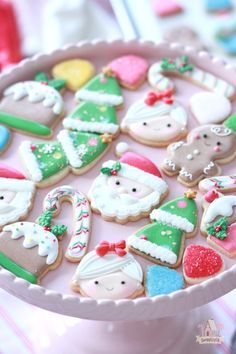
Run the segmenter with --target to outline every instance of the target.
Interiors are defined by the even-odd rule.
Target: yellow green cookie
[[[54,66],[52,70],[52,74],[54,78],[58,79],[62,79],[66,80],[66,84],[69,89],[73,91],[76,91],[82,86],[89,80],[92,78],[95,73],[95,69],[92,63],[86,60],[78,59],[74,59],[70,60],[64,61]]]

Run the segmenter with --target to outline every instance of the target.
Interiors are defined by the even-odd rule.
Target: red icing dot
[[[183,200],[182,202],[182,200],[177,202],[177,206],[180,208],[185,208],[187,206],[187,202]]]
[[[35,151],[36,147],[35,145],[31,145],[31,151]]]
[[[212,190],[208,191],[205,195],[204,198],[208,203],[212,203],[215,199],[219,198],[219,194],[218,192],[214,190]]]
[[[111,170],[111,175],[116,176],[118,172],[116,171],[118,170]]]
[[[200,245],[190,245],[186,248],[185,252],[183,264],[185,273],[188,277],[193,278],[207,277],[215,274],[219,272],[223,266],[223,262],[221,256],[211,248],[207,248]]]

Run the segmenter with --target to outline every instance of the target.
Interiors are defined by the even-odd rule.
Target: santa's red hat
[[[27,180],[25,176],[22,173],[15,169],[2,163],[0,163],[0,189],[4,190],[25,191],[33,191],[35,187],[34,183],[31,181]]]

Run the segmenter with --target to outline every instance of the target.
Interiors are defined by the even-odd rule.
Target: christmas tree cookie
[[[0,122],[14,130],[24,132],[28,134],[45,137],[49,137],[52,133],[52,126],[62,117],[64,110],[64,105],[62,97],[59,92],[65,85],[65,80],[49,80],[47,76],[43,73],[38,73],[35,78],[35,81],[25,81],[16,83],[5,89],[3,93],[3,97],[0,103]]]
[[[196,193],[192,191],[187,191],[183,197],[179,197],[166,203],[157,209],[154,209],[149,216],[154,223],[146,225],[128,238],[128,242],[129,250],[142,256],[154,262],[175,268],[181,263],[184,246],[185,237],[189,237],[193,236],[196,230],[197,222],[197,206],[194,200]]]

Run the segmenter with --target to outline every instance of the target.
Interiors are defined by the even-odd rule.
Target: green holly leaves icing
[[[109,176],[115,175],[115,177],[118,173],[118,172],[121,168],[121,164],[118,160],[111,168],[107,167],[105,167],[101,168],[101,173],[106,175]]]
[[[63,88],[65,87],[66,81],[67,80],[59,79],[54,79],[50,80],[47,75],[43,72],[38,72],[35,76],[35,81],[43,82],[44,83],[50,86],[59,91]]]
[[[227,237],[227,233],[228,221],[226,217],[222,217],[214,223],[211,226],[207,227],[207,231],[210,236],[214,236],[219,239],[221,240],[226,238]]]
[[[53,212],[52,210],[48,210],[44,212],[43,212],[41,216],[38,219],[39,225],[40,225],[45,228],[45,230],[49,231],[57,237],[61,236],[62,235],[66,232],[67,228],[65,225],[56,225],[52,226]]]
[[[187,56],[182,56],[174,60],[174,59],[167,58],[163,58],[162,62],[161,63],[161,68],[164,70],[177,71],[182,74],[188,71],[192,71],[194,68],[194,66],[193,65],[189,63],[189,57]]]

